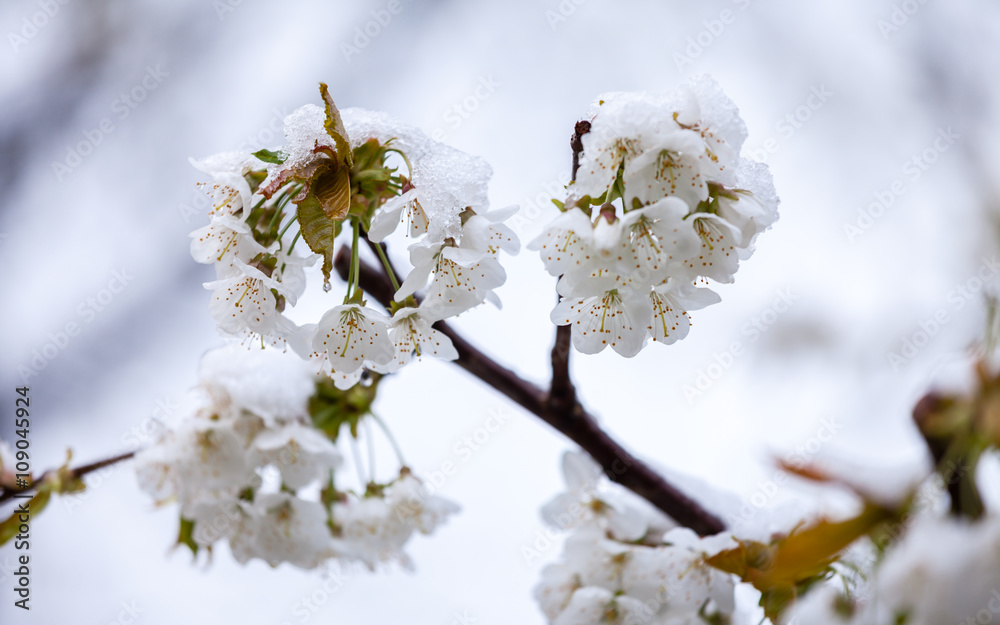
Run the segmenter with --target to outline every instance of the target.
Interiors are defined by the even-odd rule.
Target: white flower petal
[[[388,337],[388,319],[382,314],[372,309],[355,304],[335,306],[321,318],[313,343],[314,350],[320,354],[325,353],[333,371],[339,373],[353,373],[360,369],[366,361],[381,365],[389,364],[393,356],[393,349]]]

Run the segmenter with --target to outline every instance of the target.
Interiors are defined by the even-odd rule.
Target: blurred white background
[[[888,467],[918,467],[924,454],[908,420],[910,407],[943,368],[961,359],[984,327],[983,291],[993,280],[1000,157],[1000,5],[991,1],[718,0],[696,3],[628,0],[271,2],[250,0],[7,0],[0,8],[5,43],[0,46],[0,190],[0,262],[4,275],[4,346],[0,357],[1,437],[11,437],[14,387],[31,386],[35,470],[60,463],[68,446],[82,463],[136,446],[131,432],[194,383],[199,355],[221,342],[206,311],[212,270],[189,259],[187,235],[206,219],[187,158],[233,149],[279,146],[282,116],[304,103],[319,103],[317,82],[327,81],[338,104],[385,110],[493,163],[492,204],[522,204],[520,236],[529,241],[556,212],[547,201],[569,177],[571,127],[604,90],[671,90],[691,74],[711,73],[740,107],[751,133],[744,150],[770,163],[782,202],[780,219],[723,294],[723,303],[698,314],[689,338],[667,349],[655,344],[630,361],[611,353],[574,359],[575,376],[585,403],[628,447],[657,463],[696,475],[748,499],[763,492],[769,507],[791,499],[822,507],[808,488],[791,485],[772,493],[773,460],[797,451]],[[193,566],[184,552],[167,553],[176,528],[176,510],[153,510],[126,465],[95,475],[87,495],[55,501],[32,525],[32,609],[29,616],[12,607],[12,546],[0,548],[0,622],[126,623],[133,605],[140,623],[408,622],[417,625],[542,623],[530,591],[542,566],[559,555],[558,540],[529,562],[522,552],[543,530],[537,509],[560,489],[559,456],[570,443],[456,368],[428,361],[385,383],[379,405],[419,475],[431,476],[448,460],[460,467],[439,489],[464,511],[432,538],[418,538],[410,549],[418,571],[351,575],[338,591],[304,607],[322,581],[316,572],[236,565],[223,550],[209,567]],[[554,286],[535,255],[525,253],[509,262],[502,311],[483,306],[455,325],[497,359],[539,383],[547,377]],[[456,446],[499,409],[506,424],[466,461]],[[780,314],[772,306],[783,294],[794,303]],[[60,336],[70,322],[80,330],[66,342]]]

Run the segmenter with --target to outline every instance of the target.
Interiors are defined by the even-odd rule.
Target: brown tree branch
[[[131,459],[138,451],[127,452],[110,458],[83,465],[69,471],[69,477],[75,479],[80,479],[84,476],[90,473],[125,460]],[[50,469],[45,471],[37,480],[33,480],[24,488],[4,488],[0,489],[0,503],[9,500],[19,494],[33,492],[39,484],[43,483],[52,475],[56,474],[59,471]]]
[[[569,368],[571,349],[571,325],[561,325],[556,327],[556,337],[551,353],[552,376],[548,398],[550,409],[557,412],[576,412],[579,407]],[[591,125],[589,121],[584,120],[576,123],[570,141],[570,145],[572,152],[572,163],[571,180],[575,182],[579,166],[579,158],[583,150],[582,137],[591,131]]]
[[[579,406],[575,390],[569,370],[569,365],[571,349],[571,325],[556,326],[556,337],[551,352],[552,377],[547,402],[551,410],[559,412],[573,412]]]
[[[438,322],[435,327],[451,339],[459,355],[456,364],[541,419],[576,443],[600,464],[609,478],[636,493],[667,514],[680,524],[704,536],[725,531],[725,525],[720,519],[666,481],[662,476],[633,456],[601,429],[594,417],[587,413],[575,400],[570,409],[554,407],[544,390],[520,377],[515,373],[499,364],[466,340],[446,323]],[[385,273],[363,261],[360,268],[360,283],[365,293],[388,308],[395,293]],[[341,248],[333,264],[342,277],[346,276],[350,265],[350,252]]]
[[[572,165],[571,180],[576,181],[577,173],[579,166],[579,157],[583,150],[582,137],[590,132],[591,128],[591,122],[583,120],[576,123],[574,127],[574,133],[571,138],[570,144],[572,152]]]

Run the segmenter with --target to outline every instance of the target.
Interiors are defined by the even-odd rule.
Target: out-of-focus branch
[[[456,364],[541,419],[576,443],[600,464],[609,478],[636,493],[680,523],[701,535],[710,535],[726,530],[722,521],[665,480],[662,476],[633,456],[601,429],[594,417],[574,401],[570,408],[554,406],[544,390],[522,378],[483,353],[444,322],[439,322],[434,326],[451,339],[459,355]],[[385,273],[363,261],[360,268],[360,283],[365,293],[387,307],[392,300],[394,291]],[[350,253],[342,248],[334,260],[334,266],[342,277],[347,275],[350,264]]]
[[[966,438],[956,433],[952,427],[941,427],[942,422],[950,421],[949,417],[954,413],[957,402],[955,398],[934,392],[930,392],[921,398],[915,406],[912,413],[913,419],[925,442],[950,496],[950,508],[953,515],[974,519],[982,517],[985,513],[985,507],[976,482],[976,468],[981,450],[959,448],[957,453],[954,449],[956,439]]]
[[[66,477],[70,479],[78,480],[88,474],[119,462],[130,459],[138,452],[132,451],[71,469]],[[24,488],[13,487],[0,489],[0,503],[8,500],[19,494],[24,494],[36,490],[37,486],[43,483],[52,476],[57,474],[59,470],[50,470],[45,471],[38,479],[30,481]]]

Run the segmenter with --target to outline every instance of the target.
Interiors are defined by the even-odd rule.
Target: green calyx
[[[325,378],[317,382],[315,393],[309,402],[309,412],[313,425],[325,433],[330,440],[336,441],[344,424],[348,426],[353,437],[358,437],[358,425],[363,417],[369,414],[377,394],[378,383],[382,376],[376,373],[371,373],[372,381],[370,385],[357,384],[347,390],[337,389],[332,380]]]

